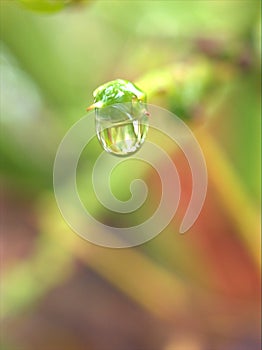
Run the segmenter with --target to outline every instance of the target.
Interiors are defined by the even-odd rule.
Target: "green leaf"
[[[63,9],[65,5],[69,3],[69,0],[19,0],[20,3],[28,9],[39,12],[46,12],[48,13],[55,12],[59,11]]]

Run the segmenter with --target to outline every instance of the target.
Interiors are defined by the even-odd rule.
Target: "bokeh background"
[[[1,215],[1,350],[258,350],[260,346],[260,236],[259,230],[260,178],[260,3],[254,0],[201,1],[59,1],[1,0]],[[85,114],[86,107],[92,103],[92,91],[104,82],[123,77],[134,82],[147,92],[149,102],[169,109],[188,123],[202,147],[208,167],[209,183],[206,201],[199,219],[186,235],[178,235],[178,227],[189,199],[192,185],[189,166],[175,146],[155,135],[172,157],[179,171],[182,183],[182,200],[177,214],[164,231],[154,239],[140,246],[127,249],[109,249],[93,245],[77,236],[64,222],[55,201],[52,184],[52,169],[57,147],[66,131]],[[130,198],[129,185],[132,178],[140,177],[147,182],[150,196],[139,213],[118,215],[105,210],[97,201],[90,185],[85,182],[91,171],[90,166],[102,149],[95,138],[81,157],[78,175],[78,183],[89,210],[102,221],[119,227],[142,221],[155,209],[160,198],[161,183],[154,169],[132,160],[113,174],[111,181],[112,188],[117,197],[123,200]]]

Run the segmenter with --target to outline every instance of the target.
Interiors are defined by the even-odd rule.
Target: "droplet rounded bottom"
[[[127,109],[123,110],[122,106],[117,106],[117,109],[110,107],[107,112],[103,111],[103,115],[101,115],[101,110],[97,111],[96,116],[96,130],[99,141],[105,151],[114,155],[123,157],[131,155],[139,150],[144,142],[148,132],[148,127],[149,123],[146,109],[141,107],[140,113],[135,113],[133,116]]]

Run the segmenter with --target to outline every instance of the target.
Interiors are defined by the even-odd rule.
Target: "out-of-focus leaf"
[[[23,0],[19,0],[19,1],[22,5],[28,9],[35,11],[41,12],[45,12],[50,13],[59,11],[64,8],[64,7],[70,0]]]
[[[82,3],[87,4],[85,3],[91,2],[88,0],[18,0],[24,7],[30,10],[35,11],[41,13],[54,13],[59,11],[63,9],[68,5],[76,5]]]

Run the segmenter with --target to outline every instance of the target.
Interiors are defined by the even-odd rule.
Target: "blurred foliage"
[[[59,1],[53,0],[52,1],[46,0],[19,0],[22,5],[31,10],[43,12],[55,12],[60,10],[70,1],[66,0],[57,0]]]
[[[260,2],[255,0],[213,1],[95,1],[1,0],[1,48],[0,58],[1,80],[1,182],[4,195],[3,211],[9,211],[4,229],[4,249],[6,256],[3,270],[2,313],[7,336],[3,345],[6,349],[50,349],[45,341],[29,345],[33,335],[20,339],[24,323],[34,314],[39,315],[39,308],[57,287],[67,290],[63,283],[73,284],[70,296],[63,308],[78,304],[74,292],[78,287],[86,293],[91,286],[82,282],[74,285],[73,278],[78,275],[78,264],[85,266],[85,273],[91,270],[158,320],[167,333],[160,335],[166,341],[156,350],[183,349],[230,349],[256,350],[258,337],[257,324],[259,259],[260,157],[260,111],[261,41]],[[148,94],[148,102],[170,110],[188,123],[198,138],[206,158],[209,174],[209,189],[206,205],[192,232],[182,238],[176,235],[178,217],[155,239],[140,247],[119,251],[96,247],[83,241],[68,228],[61,217],[55,202],[52,185],[52,167],[57,148],[66,131],[85,114],[86,109],[93,101],[92,91],[101,84],[119,78],[130,80]],[[139,177],[149,182],[152,188],[144,207],[129,217],[109,212],[97,200],[90,180],[92,167],[102,149],[95,138],[84,150],[79,161],[77,180],[79,194],[85,206],[99,220],[120,226],[139,223],[156,209],[160,185],[152,168],[134,159],[113,171],[110,183],[116,197],[126,201],[130,196],[129,185],[132,179]],[[150,137],[170,153],[183,174],[182,180],[190,182],[177,148],[159,134],[151,133]],[[173,325],[177,329],[181,323],[185,326],[182,332],[189,340],[181,345],[173,339]],[[83,349],[128,349],[128,345],[114,346],[113,340],[104,347],[83,345]],[[205,347],[191,332],[193,328],[203,335]],[[85,298],[86,306],[97,306],[102,301]],[[110,292],[105,308],[113,318]],[[77,320],[72,325],[68,319],[71,328],[76,329],[85,337]],[[102,337],[98,326],[97,335],[92,344],[98,344]],[[142,350],[155,350],[153,341]],[[24,245],[28,247],[29,253],[21,254]],[[70,349],[69,343],[56,348]],[[81,306],[78,317],[87,310]],[[90,314],[89,324],[93,325],[93,315]],[[191,186],[185,182],[185,191]],[[157,326],[150,335],[157,333]]]
[[[88,0],[18,0],[24,7],[30,10],[46,13],[51,13],[59,11],[65,8],[69,5],[73,5],[78,3],[78,4],[83,1],[88,2]]]

